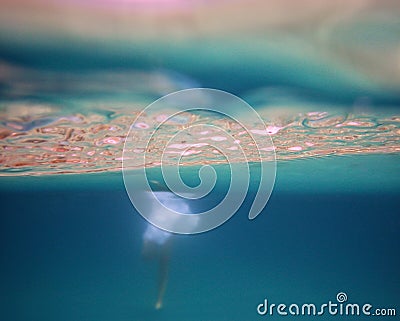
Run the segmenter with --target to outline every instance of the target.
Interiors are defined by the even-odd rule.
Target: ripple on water
[[[154,115],[147,115],[144,122],[135,124],[135,132],[134,141],[141,142],[156,128],[154,139],[147,149],[136,146],[132,150],[133,160],[137,157],[137,167],[141,167],[143,159],[141,155],[146,154],[146,166],[157,166],[163,154],[165,162],[172,161],[179,155],[182,165],[208,164],[226,162],[225,155],[229,155],[230,159],[240,161],[239,153],[242,148],[249,162],[259,160],[259,155],[253,152],[254,143],[248,132],[256,136],[272,136],[277,159],[283,160],[335,154],[390,153],[400,151],[400,115],[383,113],[358,114],[330,111],[319,111],[304,113],[299,112],[298,108],[285,109],[285,117],[266,117],[269,109],[259,110],[266,123],[265,129],[251,128],[246,130],[230,119],[225,119],[218,115],[185,112],[168,119],[165,112]],[[20,105],[12,113],[4,112],[0,113],[0,142],[2,151],[0,155],[0,175],[33,175],[57,173],[75,173],[120,170],[123,145],[128,131],[138,113],[129,109],[87,109],[84,114],[61,114],[59,108],[35,105],[28,116],[29,105]],[[260,149],[262,159],[269,157],[271,149],[266,150]],[[184,134],[171,141],[176,134],[184,129]],[[206,129],[198,124],[208,124]]]

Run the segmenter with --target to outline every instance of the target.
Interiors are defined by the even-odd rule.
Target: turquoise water
[[[155,311],[157,275],[156,262],[145,261],[141,255],[142,239],[147,223],[133,208],[126,194],[120,173],[62,176],[3,178],[1,186],[2,213],[1,218],[1,312],[4,320],[252,320],[274,317],[257,315],[256,306],[266,298],[271,302],[298,303],[310,302],[321,304],[335,299],[338,292],[346,292],[350,302],[370,303],[375,307],[389,307],[399,309],[399,236],[400,220],[398,216],[400,181],[393,173],[399,172],[399,155],[384,155],[331,157],[278,163],[278,173],[275,189],[267,206],[256,220],[248,221],[249,198],[234,217],[216,230],[193,236],[174,236],[171,252],[169,281],[162,310]],[[323,315],[323,320],[335,320],[338,316]]]
[[[82,23],[75,30],[23,30],[7,20],[0,32],[0,320],[10,321],[131,320],[171,320],[222,321],[301,319],[342,320],[348,317],[339,315],[301,316],[259,315],[256,307],[267,299],[270,304],[312,303],[319,307],[328,301],[337,302],[338,292],[347,293],[348,303],[371,304],[373,313],[378,309],[395,309],[396,316],[347,316],[351,319],[396,320],[400,312],[400,216],[400,90],[398,72],[398,15],[373,15],[375,9],[368,8],[363,15],[345,16],[323,28],[298,27],[298,21],[281,30],[255,27],[240,32],[203,29],[203,18],[199,15],[197,28],[187,27],[179,37],[166,27],[167,36],[142,36],[140,27],[118,37],[103,33],[107,27],[96,29]],[[153,260],[146,260],[145,234],[148,224],[133,207],[125,190],[122,172],[123,147],[130,128],[134,133],[133,155],[128,170],[133,176],[146,167],[153,188],[163,192],[167,190],[160,171],[160,156],[166,154],[165,165],[172,166],[178,158],[184,182],[191,186],[199,184],[198,169],[205,164],[212,165],[224,179],[229,174],[225,155],[232,156],[233,163],[243,161],[236,153],[238,144],[243,148],[251,168],[250,185],[245,202],[230,220],[214,230],[196,235],[172,235],[169,252],[162,245],[149,252]],[[155,142],[147,149],[142,146],[154,128],[164,119],[168,109],[146,114],[138,125],[130,127],[141,110],[158,98],[175,91],[194,87],[210,87],[236,94],[255,108],[267,127],[251,127],[245,129],[260,139],[272,138],[274,149],[266,149],[259,155],[254,153],[251,137],[239,126],[219,115],[196,112],[181,113],[158,130]],[[255,220],[249,221],[248,214],[259,183],[259,161],[270,162],[274,151],[277,167],[275,186],[268,204]],[[169,276],[162,309],[156,311],[159,253],[168,253]],[[184,200],[181,206],[196,212],[217,204],[226,193],[226,179],[215,187],[209,197],[190,204]],[[224,133],[207,129],[185,131],[200,124],[223,128]],[[101,16],[106,26],[109,18],[118,27],[117,16]],[[179,132],[186,132],[178,141],[169,142]]]

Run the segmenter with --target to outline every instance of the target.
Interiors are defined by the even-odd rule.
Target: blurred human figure
[[[143,238],[143,249],[142,253],[145,259],[153,259],[157,261],[158,265],[158,289],[157,300],[155,306],[156,310],[162,308],[164,295],[165,293],[168,281],[168,276],[170,253],[171,239],[172,233],[167,232],[160,229],[154,226],[149,223],[144,233]]]
[[[171,245],[174,234],[163,230],[149,223],[148,223],[143,235],[143,245],[142,254],[145,259],[150,260],[156,260],[158,267],[158,289],[157,300],[155,304],[155,309],[161,309],[163,305],[163,301],[167,286],[168,280],[170,254],[171,250]],[[154,192],[154,194],[162,205],[171,210],[181,213],[191,213],[190,207],[185,199],[177,196],[170,192]],[[146,199],[150,202],[149,207],[149,211],[151,211],[151,216],[164,216],[167,214],[162,209],[160,210],[159,204],[151,204],[151,202],[158,202],[148,194],[149,197]]]

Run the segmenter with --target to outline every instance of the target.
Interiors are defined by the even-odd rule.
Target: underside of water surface
[[[191,112],[181,113],[158,128],[168,110],[145,115],[142,122],[135,125],[135,140],[142,141],[157,127],[156,146],[132,148],[132,153],[139,155],[130,162],[131,169],[159,166],[160,153],[166,152],[165,164],[180,155],[182,165],[214,164],[227,163],[223,153],[234,159],[238,145],[243,147],[249,162],[268,161],[269,155],[256,155],[252,150],[251,135],[261,138],[271,136],[278,161],[329,155],[384,154],[399,152],[400,93],[399,60],[399,6],[391,2],[313,3],[303,4],[310,9],[296,15],[288,12],[284,3],[255,1],[251,6],[241,1],[191,1],[185,4],[180,1],[131,1],[123,5],[117,1],[89,2],[85,4],[55,2],[52,6],[34,2],[25,7],[8,1],[1,13],[0,53],[0,175],[5,176],[121,171],[123,147],[131,125],[144,108],[164,95],[182,89],[202,87],[224,90],[240,97],[258,112],[265,123],[265,128],[246,128],[246,132],[232,120],[216,115]],[[209,130],[196,130],[201,122],[223,128],[226,135],[232,135],[237,143],[232,145],[220,132]],[[188,128],[186,138],[167,144],[175,134]],[[143,153],[151,155],[142,163]]]
[[[348,104],[316,99],[310,91],[296,91],[285,88],[268,87],[243,93],[241,97],[255,109],[265,123],[263,128],[254,127],[243,128],[234,120],[219,114],[191,111],[181,112],[165,122],[169,112],[168,108],[150,114],[141,112],[150,103],[168,92],[188,88],[192,84],[188,81],[182,85],[178,83],[175,76],[165,72],[132,72],[115,75],[111,72],[86,72],[83,77],[71,74],[60,78],[56,72],[46,73],[46,81],[41,80],[44,74],[23,69],[10,69],[11,78],[3,77],[9,92],[17,92],[13,98],[3,96],[0,109],[0,139],[2,152],[0,158],[0,175],[36,175],[66,173],[83,173],[113,171],[120,171],[122,166],[122,152],[130,127],[134,140],[131,145],[132,156],[130,168],[152,167],[160,165],[161,155],[166,155],[163,160],[165,165],[173,164],[173,159],[180,155],[182,165],[217,164],[226,163],[226,154],[235,161],[239,146],[243,148],[249,162],[269,161],[271,156],[254,153],[251,135],[263,139],[272,138],[277,161],[281,161],[318,156],[389,153],[399,152],[400,128],[400,116],[395,105],[373,106],[366,97]],[[18,94],[18,87],[23,86],[27,74],[31,76],[29,90],[36,93],[34,98],[28,93]],[[152,136],[157,145],[143,145],[138,142],[146,141]],[[58,90],[53,83],[61,83],[66,93],[62,91],[57,98]],[[146,88],[148,95],[142,92],[145,81],[150,85]],[[173,140],[176,134],[183,131],[185,135]],[[198,125],[208,124],[207,131]],[[140,114],[142,121],[134,123]],[[144,154],[148,155],[144,163],[142,159]],[[107,93],[115,87],[117,92]],[[242,119],[250,116],[243,113]],[[84,88],[84,94],[80,93],[80,88]],[[234,136],[234,142],[227,139]]]

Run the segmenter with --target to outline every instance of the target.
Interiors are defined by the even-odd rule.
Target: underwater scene
[[[3,1],[0,6],[0,320],[9,321],[123,321],[181,321],[308,320],[398,320],[400,311],[400,4],[396,1],[353,0],[349,1],[173,0],[67,0]]]

